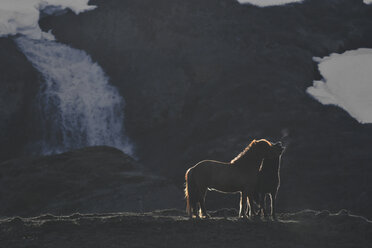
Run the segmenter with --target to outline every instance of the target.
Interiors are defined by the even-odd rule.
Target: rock
[[[32,66],[25,57],[18,49],[11,38],[4,38],[0,37],[0,88],[1,86],[0,96],[0,161],[16,157],[24,154],[27,144],[36,137],[40,129],[37,127],[38,119],[37,111],[35,111],[36,106],[36,96],[39,86],[39,74]]]
[[[0,180],[0,216],[35,216],[43,213],[60,214],[99,212],[128,211],[147,211],[156,208],[168,206],[179,207],[183,206],[182,191],[168,183],[164,179],[144,174],[140,165],[130,157],[115,148],[107,147],[89,147],[56,155],[41,157],[21,158],[7,161],[0,164],[0,172],[2,176]],[[173,198],[165,203],[163,194]],[[137,201],[139,196],[142,202]]]

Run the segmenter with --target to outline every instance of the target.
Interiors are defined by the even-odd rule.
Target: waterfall
[[[100,66],[92,61],[91,57],[85,52],[51,40],[41,39],[35,40],[22,36],[15,39],[17,45],[31,63],[42,74],[44,81],[39,92],[38,101],[43,121],[43,136],[41,144],[41,153],[46,154],[57,153],[86,146],[107,145],[121,149],[128,154],[132,154],[132,148],[124,132],[124,100],[120,95],[115,87],[109,84],[108,78]]]

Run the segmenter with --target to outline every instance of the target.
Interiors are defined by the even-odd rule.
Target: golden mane
[[[257,143],[266,143],[270,146],[272,146],[272,143],[265,139],[262,139],[258,140],[254,139],[248,146],[233,159],[232,159],[230,163],[233,164],[237,162],[237,161],[241,159],[246,155],[248,151],[250,151],[252,147],[256,146]]]

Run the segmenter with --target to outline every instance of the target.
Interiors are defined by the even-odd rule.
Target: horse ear
[[[279,142],[274,143],[273,146],[281,151],[279,152],[282,153],[285,149],[287,147],[283,146],[282,142],[279,141]]]
[[[276,147],[279,147],[284,148],[283,144],[281,144],[283,143],[279,141],[280,142],[278,142],[272,144]]]

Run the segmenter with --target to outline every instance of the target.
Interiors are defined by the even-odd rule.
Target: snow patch
[[[314,81],[314,85],[310,87],[305,91],[323,104],[328,105],[335,105],[341,107],[346,111],[354,118],[361,123],[372,123],[372,49],[361,48],[356,50],[348,51],[342,54],[332,54],[329,56],[322,58],[314,58],[314,61],[319,63],[319,70],[324,79],[320,81]]]
[[[288,4],[291,3],[300,3],[304,1],[302,0],[238,0],[239,3],[243,4],[247,4],[247,3],[261,7],[275,6]]]
[[[12,35],[21,34],[33,39],[54,39],[53,35],[42,31],[39,26],[38,23],[40,12],[46,9],[48,14],[52,14],[61,10],[68,8],[77,14],[94,9],[97,6],[88,6],[88,0],[0,0],[0,37],[6,37]]]

